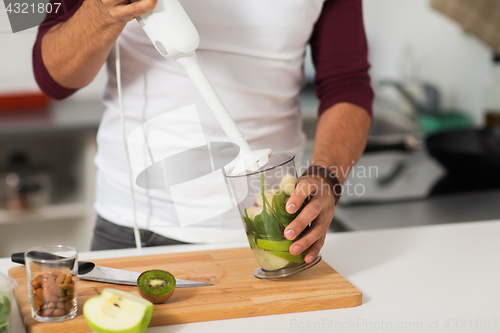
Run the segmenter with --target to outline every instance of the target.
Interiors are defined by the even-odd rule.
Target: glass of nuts
[[[27,277],[32,315],[35,320],[46,322],[54,322],[67,320],[75,317],[77,310],[77,284],[78,262],[78,251],[72,247],[60,245],[54,245],[52,246],[44,246],[31,249],[25,253],[25,261],[27,272]]]

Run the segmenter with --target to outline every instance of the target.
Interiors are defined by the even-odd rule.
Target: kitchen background
[[[39,244],[64,243],[75,246],[82,251],[88,251],[95,214],[92,209],[94,168],[92,160],[95,152],[95,133],[102,109],[99,102],[106,80],[105,73],[102,69],[95,81],[65,101],[51,104],[51,110],[47,113],[0,114],[0,185],[7,189],[9,181],[5,179],[10,167],[31,168],[29,175],[34,188],[27,199],[36,209],[16,213],[7,208],[9,198],[15,202],[20,199],[0,189],[0,195],[4,200],[0,214],[0,258]],[[467,33],[455,22],[430,7],[429,0],[363,0],[365,24],[370,50],[371,75],[376,95],[373,135],[402,134],[421,134],[411,107],[391,84],[380,85],[380,81],[389,80],[406,82],[408,88],[415,97],[422,98],[421,82],[427,82],[439,91],[441,113],[461,115],[460,120],[476,125],[483,125],[486,87],[493,70],[492,49],[479,39]],[[362,184],[363,195],[345,195],[338,207],[333,227],[337,231],[409,226],[414,225],[500,218],[498,203],[500,191],[474,191],[464,194],[449,194],[429,197],[430,190],[445,171],[423,151],[404,153],[394,151],[366,154],[357,166],[376,166],[377,173],[368,177],[353,177],[349,179],[352,185]],[[0,6],[0,84],[0,95],[38,90],[31,69],[31,51],[36,32],[35,28],[12,35],[4,7]],[[303,102],[304,128],[309,138],[305,164],[310,157],[316,119],[316,101],[312,88],[308,85],[302,94]],[[306,72],[309,83],[315,73],[307,56]]]

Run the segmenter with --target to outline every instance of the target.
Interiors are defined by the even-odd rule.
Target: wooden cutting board
[[[270,280],[261,280],[254,277],[253,273],[258,265],[249,247],[242,248],[119,258],[92,261],[98,265],[140,272],[151,269],[161,269],[169,271],[177,278],[213,283],[213,287],[183,288],[176,289],[173,295],[166,303],[155,305],[150,326],[155,326],[257,316],[351,307],[360,305],[362,301],[362,293],[323,261],[308,270],[285,278]],[[77,288],[78,302],[78,315],[74,319],[59,323],[43,323],[35,321],[31,316],[25,267],[21,266],[9,269],[9,275],[17,280],[19,284],[14,293],[26,331],[30,333],[74,333],[91,331],[83,318],[82,309],[85,301],[98,294],[105,288],[121,289],[138,295],[137,288],[132,286],[112,285],[103,283],[79,280]]]

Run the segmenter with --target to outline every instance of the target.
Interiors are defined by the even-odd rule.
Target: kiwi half
[[[162,303],[171,297],[175,289],[176,281],[173,275],[166,271],[162,270],[149,270],[144,272],[138,277],[137,284],[140,294],[144,298],[155,304]]]

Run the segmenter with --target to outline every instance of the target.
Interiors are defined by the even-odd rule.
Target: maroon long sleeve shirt
[[[372,115],[373,92],[371,88],[368,70],[370,66],[367,59],[368,51],[362,13],[362,0],[326,0],[319,18],[315,25],[310,42],[311,46],[313,61],[316,71],[315,83],[317,95],[320,101],[320,114],[338,102],[348,102],[360,106]],[[49,17],[40,25],[33,51],[33,65],[35,78],[41,90],[47,95],[55,99],[63,99],[77,90],[63,87],[53,80],[44,65],[41,54],[41,41],[43,37],[55,24],[68,20],[78,9],[84,0],[65,0],[66,13],[56,18]]]

